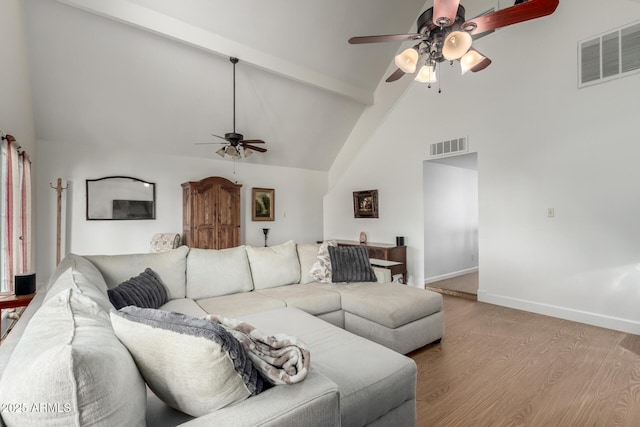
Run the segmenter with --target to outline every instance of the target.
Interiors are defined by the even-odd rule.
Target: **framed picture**
[[[378,190],[369,190],[367,191],[359,191],[353,192],[354,216],[356,218],[378,218]]]
[[[259,188],[252,188],[252,221],[274,221],[275,215],[274,216],[275,208],[275,189]]]

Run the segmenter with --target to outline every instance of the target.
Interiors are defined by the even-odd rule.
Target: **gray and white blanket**
[[[267,335],[248,324],[239,320],[226,318],[218,315],[206,315],[207,319],[219,324],[227,330],[240,342],[256,368],[260,371],[264,378],[277,385],[298,383],[306,377],[310,368],[310,353],[308,347],[301,341],[296,338],[285,334]]]

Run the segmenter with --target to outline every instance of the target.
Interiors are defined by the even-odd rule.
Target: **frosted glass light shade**
[[[442,50],[443,56],[448,60],[453,60],[458,59],[464,55],[470,48],[472,44],[472,38],[469,33],[462,31],[452,31],[446,38]]]
[[[230,146],[227,149],[226,154],[234,158],[240,158],[240,154],[236,147]]]
[[[460,58],[461,70],[463,75],[486,59],[483,55],[478,52],[474,50],[470,50]]]
[[[224,147],[220,148],[220,149],[216,151],[216,155],[217,154],[222,157],[224,158],[225,154],[225,151],[226,147]]]
[[[437,82],[435,67],[435,65],[425,65],[421,67],[421,68],[417,75],[416,74],[415,80],[422,83],[433,83]]]
[[[247,148],[243,148],[242,153],[244,158],[249,157],[254,152],[251,149]]]
[[[413,48],[408,48],[399,54],[395,56],[395,61],[396,66],[406,73],[414,73],[416,69],[417,63],[419,56],[417,51]]]

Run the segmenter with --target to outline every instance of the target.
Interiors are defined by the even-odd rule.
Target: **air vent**
[[[468,152],[468,145],[466,136],[461,138],[444,141],[439,142],[430,144],[430,153],[429,157],[441,157],[459,153],[464,152]]]
[[[640,72],[640,21],[580,42],[578,46],[579,68],[579,88],[634,74]]]

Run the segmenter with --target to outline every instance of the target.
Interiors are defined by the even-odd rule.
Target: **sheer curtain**
[[[31,268],[31,168],[28,154],[19,152],[19,146],[14,143],[15,139],[9,135],[1,134],[0,157],[0,293],[13,293],[14,275],[30,272]]]

